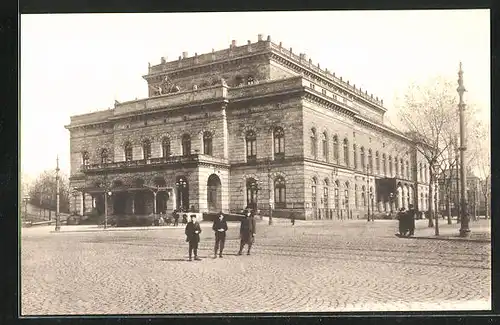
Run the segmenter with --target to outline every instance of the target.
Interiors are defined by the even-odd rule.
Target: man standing
[[[219,257],[222,258],[222,254],[224,247],[226,236],[226,232],[228,228],[226,221],[224,220],[224,216],[222,212],[220,212],[218,218],[215,219],[212,228],[215,233],[215,237],[214,258],[218,257],[217,256],[217,252],[219,249]]]
[[[411,203],[409,206],[408,215],[408,219],[409,236],[413,236],[414,235],[415,227],[415,219],[416,211],[413,205]]]
[[[240,229],[240,239],[241,237],[240,245],[240,249],[237,255],[242,255],[242,252],[245,245],[248,245],[247,255],[250,255],[251,248],[254,241],[255,229],[256,227],[255,220],[252,215],[248,210],[241,222]]]
[[[192,214],[190,218],[191,218],[190,222],[187,223],[185,230],[186,238],[186,242],[190,243],[189,244],[189,261],[193,260],[192,259],[192,254],[194,250],[194,260],[200,260],[197,255],[198,245],[200,238],[199,234],[201,233],[201,228],[199,224],[196,220],[196,215]]]

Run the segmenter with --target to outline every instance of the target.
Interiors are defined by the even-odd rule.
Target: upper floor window
[[[349,152],[348,154],[349,148],[348,149],[349,144],[348,140],[346,137],[343,141],[343,148],[344,158],[344,162],[346,166],[349,166]]]
[[[387,167],[386,156],[385,152],[382,156],[382,160],[383,170],[384,176],[387,176]]]
[[[164,137],[162,141],[162,157],[164,157],[165,158],[170,156],[171,154],[171,147],[170,140],[168,137]]]
[[[323,159],[327,160],[328,156],[328,148],[327,135],[325,131],[322,135],[322,149]]]
[[[423,166],[421,162],[419,165],[420,183],[421,182],[423,181]]]
[[[132,161],[133,159],[133,151],[132,144],[130,142],[126,142],[124,146],[125,157],[125,161]]]
[[[143,158],[146,159],[146,160],[151,158],[151,143],[149,139],[145,139],[143,142],[142,149],[143,147]]]
[[[316,178],[313,178],[312,181],[311,189],[312,199],[313,205],[315,205],[316,201],[317,190],[316,192],[317,181]]]
[[[366,167],[365,162],[365,154],[364,147],[361,147],[360,150],[360,157],[361,167],[364,171]]]
[[[427,171],[427,165],[424,165],[424,182],[427,182],[427,174],[428,176]]]
[[[256,157],[256,135],[254,131],[253,130],[249,130],[246,134],[246,147],[247,159],[255,159]]]
[[[108,150],[105,148],[101,150],[101,164],[106,164],[108,161]]]
[[[311,142],[310,147],[311,145],[311,156],[315,158],[317,158],[317,143],[316,130],[313,128],[312,127],[310,136]]]
[[[355,184],[355,207],[357,208],[359,207],[358,192],[358,186],[359,185]]]
[[[353,164],[355,169],[359,168],[358,167],[357,151],[357,147],[356,144],[353,144]]]
[[[82,164],[85,166],[89,165],[90,157],[88,152],[87,151],[83,151],[85,152],[82,152]]]
[[[410,179],[410,174],[409,163],[410,162],[406,161],[406,173],[407,179]]]
[[[209,132],[204,132],[203,135],[203,153],[206,155],[211,155],[213,154],[212,147],[212,134]]]
[[[339,157],[339,148],[338,137],[336,134],[333,138],[333,158],[336,163],[338,163]]]
[[[368,151],[368,166],[371,174],[372,173],[373,175],[373,160],[372,151],[370,148]]]
[[[390,156],[388,157],[389,167],[389,174],[391,178],[393,174],[393,167],[392,156]]]
[[[401,174],[400,172],[401,179],[402,178],[406,177],[405,176],[404,169],[404,163],[402,158],[400,161]]]
[[[274,194],[275,206],[278,208],[283,208],[285,207],[286,197],[286,186],[284,178],[280,176],[275,179],[274,184]]]
[[[399,168],[398,159],[396,156],[394,159],[395,175],[397,177],[399,177]]]
[[[182,137],[182,154],[183,156],[187,156],[191,154],[191,138],[189,134],[184,134]]]
[[[376,170],[377,174],[380,174],[380,163],[379,152],[377,151],[375,155],[376,159],[375,157],[376,163]]]
[[[274,130],[274,150],[275,156],[283,156],[284,154],[285,147],[284,140],[284,130],[280,127],[276,127]]]

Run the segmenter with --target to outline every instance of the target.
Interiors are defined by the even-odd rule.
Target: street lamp
[[[466,144],[465,133],[465,118],[464,114],[465,108],[465,104],[463,100],[463,95],[466,90],[463,83],[463,77],[462,64],[460,61],[458,76],[458,86],[457,91],[459,95],[459,102],[458,106],[459,110],[460,134],[460,173],[461,181],[460,179],[461,191],[460,195],[461,197],[461,219],[460,236],[465,237],[470,233],[468,217],[466,207],[465,186],[466,188],[465,159]]]
[[[112,193],[111,191],[105,190],[104,195],[104,206],[105,204],[104,211],[105,209],[104,213],[105,217],[104,229],[108,229],[107,228],[108,211],[107,205],[108,207],[107,200],[108,194],[111,198]]]
[[[367,194],[368,206],[368,211],[367,222],[371,221],[370,220],[370,213],[371,195],[370,185],[369,174],[369,162],[366,166],[366,170],[367,186],[367,190],[368,196]]]
[[[390,192],[392,193],[389,193],[389,198],[390,208],[390,212],[392,216],[393,210],[393,203],[394,193]]]
[[[59,211],[60,207],[60,183],[59,170],[60,172],[59,165],[59,160],[57,155],[56,164],[56,220],[55,231],[60,231],[60,215]]]

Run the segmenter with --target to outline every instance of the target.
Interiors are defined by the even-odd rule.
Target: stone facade
[[[82,194],[76,208],[83,214],[102,204],[105,192],[110,193],[108,213],[136,213],[140,199],[141,213],[168,212],[181,206],[201,211],[239,211],[249,204],[257,207],[261,214],[268,214],[271,209],[274,216],[288,217],[292,212],[299,218],[366,218],[368,210],[369,187],[372,194],[372,213],[385,213],[413,202],[421,211],[426,203],[422,201],[428,191],[428,168],[410,140],[399,132],[382,124],[385,110],[382,101],[314,65],[302,54],[298,56],[276,44],[259,38],[259,42],[237,47],[234,42],[228,49],[190,57],[185,53],[179,60],[168,62],[163,58],[161,65],[149,66],[148,74],[144,76],[149,88],[149,98],[115,104],[113,109],[72,117],[69,126],[71,141],[71,186],[78,188]],[[370,154],[372,168],[367,170]]]

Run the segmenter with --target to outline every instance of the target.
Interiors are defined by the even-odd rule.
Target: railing
[[[211,156],[199,154],[191,154],[193,155],[176,156],[162,157],[158,157],[147,159],[134,160],[128,161],[114,162],[82,165],[82,171],[94,171],[108,169],[133,168],[139,167],[159,165],[170,164],[189,163],[196,162],[201,162],[219,164],[228,164],[227,159],[223,159]]]
[[[97,122],[105,120],[110,117],[114,115],[114,110],[112,109],[107,109],[101,111],[93,112],[79,115],[71,116],[70,118],[71,124],[75,124],[75,125],[92,122]]]
[[[301,76],[300,76],[283,79],[263,81],[256,84],[250,85],[246,85],[238,87],[230,88],[228,94],[229,99],[233,99],[241,97],[251,97],[274,92],[281,91],[289,90],[298,89],[302,88],[306,83]]]

